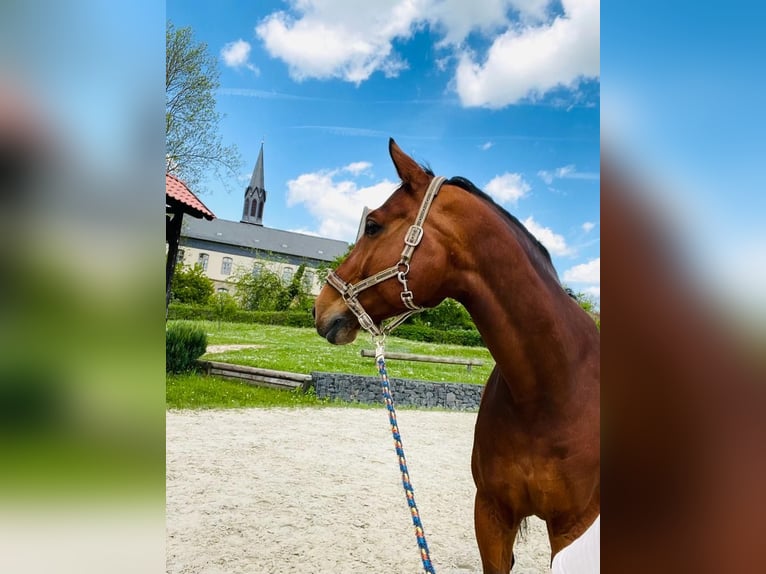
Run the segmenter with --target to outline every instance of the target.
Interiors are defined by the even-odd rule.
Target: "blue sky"
[[[516,216],[549,248],[565,284],[598,297],[600,290],[599,191],[600,70],[599,51],[599,2],[591,0],[568,0],[560,3],[535,0],[443,0],[350,2],[346,0],[234,1],[226,2],[170,0],[166,5],[166,16],[176,27],[189,26],[219,59],[221,87],[217,95],[224,144],[237,144],[246,165],[237,181],[206,181],[202,199],[221,219],[240,220],[243,195],[263,139],[267,196],[264,225],[353,241],[363,206],[377,207],[396,188],[397,178],[387,152],[387,139],[392,136],[406,152],[441,175],[468,177]]]

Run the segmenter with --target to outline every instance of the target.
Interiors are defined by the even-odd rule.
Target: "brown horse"
[[[600,478],[599,333],[594,323],[561,286],[547,251],[519,222],[463,177],[444,181],[422,168],[390,140],[389,151],[402,183],[381,207],[366,214],[363,233],[349,255],[331,276],[315,302],[316,331],[334,345],[353,342],[361,326],[374,332],[382,320],[421,307],[434,307],[448,296],[464,304],[496,362],[485,388],[476,424],[471,468],[477,489],[475,503],[475,531],[485,573],[508,573],[513,566],[513,544],[522,519],[533,514],[546,521],[553,556],[586,530],[600,513]]]

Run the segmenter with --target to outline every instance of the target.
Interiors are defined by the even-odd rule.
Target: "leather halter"
[[[414,303],[412,291],[408,289],[407,277],[410,267],[410,262],[414,251],[421,241],[424,233],[423,226],[431,205],[446,178],[441,176],[437,176],[432,179],[427,189],[414,223],[409,228],[404,238],[405,245],[398,263],[354,284],[343,281],[335,272],[331,271],[327,277],[327,282],[338,291],[351,312],[356,316],[362,328],[374,336],[385,336],[412,315],[425,309]],[[360,292],[394,277],[402,284],[401,299],[408,311],[394,317],[385,325],[376,325],[357,298]]]

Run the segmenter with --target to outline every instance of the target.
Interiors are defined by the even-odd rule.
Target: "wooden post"
[[[445,357],[405,353],[387,352],[385,355],[387,359],[415,361],[436,363],[440,363],[466,365],[469,372],[473,365],[481,366],[485,363],[480,359],[449,357]],[[375,357],[375,351],[363,349],[359,351],[362,357]]]
[[[183,212],[179,206],[178,211],[174,212],[172,217],[166,221],[166,239],[168,243],[168,250],[166,264],[166,321],[167,319],[169,302],[170,300],[172,283],[178,251],[183,216]]]

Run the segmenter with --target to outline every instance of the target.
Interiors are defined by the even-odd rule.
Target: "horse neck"
[[[520,403],[534,401],[550,394],[551,386],[561,385],[563,381],[572,380],[572,357],[582,356],[577,345],[582,345],[581,338],[574,336],[572,330],[583,326],[575,305],[561,287],[553,270],[540,251],[521,230],[498,216],[488,230],[486,218],[482,218],[482,228],[466,234],[471,240],[466,260],[470,262],[468,269],[460,270],[454,282],[459,293],[451,295],[465,305],[489,349],[515,400]]]

